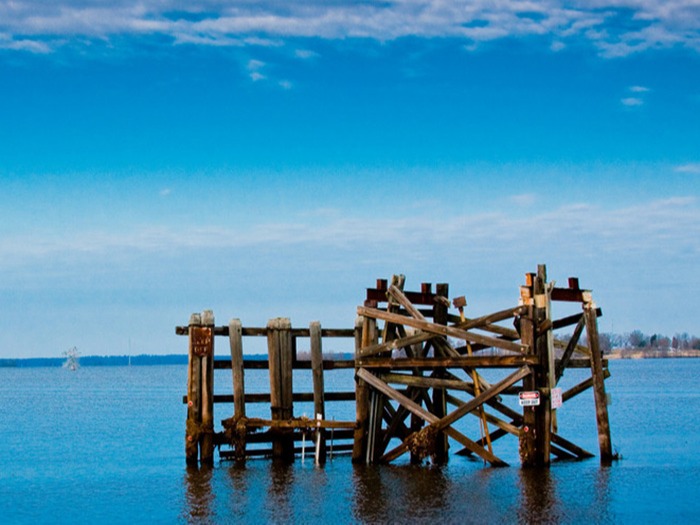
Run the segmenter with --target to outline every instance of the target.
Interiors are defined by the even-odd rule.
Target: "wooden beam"
[[[357,374],[374,388],[393,399],[413,413],[417,415],[433,426],[437,426],[442,420],[424,409],[419,405],[383,382],[364,369],[360,369]],[[445,431],[448,435],[459,442],[490,463],[494,466],[505,466],[507,464],[481,447],[477,445],[471,440],[448,425],[443,425],[440,429]],[[408,445],[406,439],[401,446],[382,457],[382,461],[390,461],[408,451]]]
[[[374,308],[358,307],[357,311],[359,315],[394,323],[401,324],[438,335],[449,336],[468,341],[472,343],[477,343],[504,349],[514,352],[523,352],[525,349],[524,345],[520,345],[512,342],[471,333],[460,329],[420,320],[405,316],[382,311]]]
[[[577,323],[576,327],[562,356],[556,366],[555,377],[555,382],[558,383],[564,372],[573,353],[576,348],[581,335],[585,326],[585,319],[582,314]]]
[[[399,370],[414,369],[433,369],[438,367],[449,368],[519,368],[526,365],[533,365],[537,363],[537,356],[527,356],[519,355],[493,356],[486,356],[482,355],[470,357],[466,356],[433,358],[371,358],[365,359],[361,358],[356,361],[357,365],[364,368],[385,368]]]

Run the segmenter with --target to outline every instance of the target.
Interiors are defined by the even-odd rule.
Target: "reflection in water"
[[[185,480],[186,484],[186,507],[183,511],[184,519],[189,523],[204,523],[212,520],[213,514],[214,494],[211,486],[213,470],[211,467],[199,467],[187,467]]]
[[[523,523],[559,523],[563,521],[563,517],[561,513],[561,508],[557,499],[556,486],[549,468],[520,468],[520,475],[521,502],[518,512],[518,522]]]
[[[598,470],[594,482],[594,507],[599,518],[598,522],[612,522],[612,519],[610,511],[610,484],[611,466],[601,466]]]
[[[274,461],[270,461],[269,482],[265,507],[268,522],[285,523],[289,523],[292,521],[294,509],[290,500],[292,491],[294,487],[294,464],[282,461]]]
[[[442,468],[419,466],[372,466],[358,465],[353,468],[354,496],[353,516],[357,521],[365,523],[379,523],[413,521],[429,516],[441,515],[449,506],[449,493],[451,488]]]

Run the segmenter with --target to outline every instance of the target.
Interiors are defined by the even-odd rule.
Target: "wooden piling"
[[[310,348],[313,384],[314,410],[314,419],[325,420],[325,408],[323,362],[322,351],[322,333],[320,323],[316,321],[310,324]],[[326,460],[326,447],[325,430],[322,428],[317,428],[315,442],[317,445],[316,463],[323,464]]]
[[[267,330],[271,408],[271,420],[276,421],[290,420],[293,416],[293,392],[292,381],[293,343],[291,333],[291,321],[287,318],[278,318],[268,321]],[[276,435],[273,440],[272,452],[273,458],[291,462],[294,457],[294,446],[293,435],[284,429],[278,428],[273,430]]]
[[[214,458],[214,339],[213,332],[215,324],[214,316],[212,310],[205,310],[202,314],[203,336],[205,340],[201,343],[206,346],[206,350],[203,350],[201,371],[202,375],[202,437],[200,455],[200,463],[209,465],[213,464]]]
[[[436,324],[448,325],[449,287],[447,283],[440,283],[436,285],[436,295],[444,300],[437,300],[433,306],[433,319]],[[432,458],[435,463],[439,465],[447,463],[448,459],[448,434],[441,430],[436,434],[435,441],[435,448]],[[433,414],[439,419],[443,418],[447,413],[446,392],[444,388],[433,388],[432,392]],[[445,369],[437,368],[434,372],[433,376],[437,378],[445,378]],[[439,346],[434,345],[436,357],[445,357],[444,353]]]
[[[583,305],[589,349],[591,353],[590,359],[596,409],[596,414],[601,463],[610,463],[614,458],[612,448],[608,415],[607,402],[607,396],[604,383],[605,373],[602,363],[602,357],[600,348],[597,321],[596,307],[594,302],[590,301]]]
[[[201,361],[195,353],[195,335],[198,328],[201,327],[201,315],[198,313],[193,313],[190,317],[188,328],[189,339],[188,350],[187,415],[185,449],[186,461],[188,465],[197,465],[199,458],[199,442],[201,419]]]
[[[233,388],[234,410],[234,422],[233,433],[235,437],[233,440],[234,452],[234,457],[240,461],[245,459],[246,451],[246,430],[245,426],[241,424],[245,419],[246,415],[245,398],[245,384],[243,355],[242,332],[242,322],[238,319],[232,319],[229,323],[229,336],[231,359]]]
[[[195,465],[198,461],[204,464],[213,464],[214,430],[213,418],[214,396],[213,392],[214,374],[214,339],[213,335],[214,319],[213,313],[208,310],[200,314],[192,314],[188,328],[189,338],[188,365],[188,415],[186,427],[186,460],[188,464]]]
[[[356,375],[356,424],[352,456],[352,463],[362,463],[366,461],[367,447],[367,437],[370,408],[370,390],[365,381]],[[355,350],[356,362],[357,364],[361,358],[360,349],[377,343],[377,327],[375,319],[367,317],[358,317],[356,321],[356,346]]]

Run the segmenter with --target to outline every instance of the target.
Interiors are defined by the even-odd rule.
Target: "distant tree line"
[[[660,334],[654,334],[648,335],[639,330],[635,330],[626,334],[603,333],[599,334],[600,347],[603,353],[608,353],[615,349],[654,352],[684,351],[691,350],[700,350],[700,338],[686,333],[677,334],[671,337]]]

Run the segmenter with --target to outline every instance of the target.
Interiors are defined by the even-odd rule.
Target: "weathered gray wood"
[[[242,332],[242,325],[240,319],[232,319],[229,324],[229,334],[232,371],[234,410],[234,418],[239,419],[246,416],[245,397],[245,385],[243,355]]]
[[[449,424],[443,426],[441,423],[444,419],[439,418],[402,394],[384,383],[369,372],[363,369],[359,369],[358,375],[375,389],[393,399],[406,408],[412,413],[417,415],[433,426],[437,427],[446,432],[450,436],[494,466],[505,466],[507,464],[478,445],[458,431],[449,426]],[[389,462],[395,459],[408,450],[408,446],[405,440],[400,446],[385,455],[381,460]]]
[[[444,430],[465,415],[476,409],[484,403],[501,393],[505,389],[523,379],[531,374],[530,368],[525,366],[492,386],[481,394],[458,408],[436,422],[431,422],[431,426],[435,427],[438,430]],[[405,442],[392,451],[385,454],[385,458],[393,459],[404,452],[408,448]],[[491,463],[491,459],[487,459],[488,452],[472,442],[469,446],[461,441],[460,442],[468,448],[472,445],[476,446],[472,451]],[[452,433],[448,432],[451,437],[454,437]]]
[[[188,375],[187,398],[187,409],[186,432],[185,449],[186,461],[188,465],[197,465],[199,458],[199,443],[201,420],[201,359],[194,352],[193,329],[188,331],[189,336],[188,355]],[[201,316],[198,312],[190,316],[189,327],[201,327]]]
[[[507,309],[480,317],[471,319],[465,318],[465,321],[457,323],[456,328],[464,330],[468,330],[476,328],[486,329],[494,323],[519,316],[527,309],[521,305],[516,307]],[[506,333],[510,335],[517,335],[517,332],[511,329],[506,329]]]
[[[293,418],[292,407],[293,402],[291,377],[292,369],[292,355],[291,324],[288,318],[277,318],[268,321],[268,346],[271,405],[272,420],[287,420]],[[273,442],[273,457],[287,461],[293,460],[293,440],[291,434],[279,432]]]
[[[604,374],[601,351],[600,350],[595,303],[591,302],[584,304],[584,315],[586,322],[587,338],[591,355],[591,367],[594,390],[594,394],[596,409],[596,415],[598,430],[598,438],[601,457],[601,462],[608,463],[614,459],[611,440],[607,406],[607,397],[605,389]]]
[[[437,367],[452,368],[519,368],[525,365],[537,364],[537,356],[513,355],[504,356],[485,356],[481,355],[471,357],[467,356],[432,358],[399,358],[395,359],[387,358],[361,358],[356,361],[357,365],[364,368],[384,368],[397,370],[418,369],[432,369]]]
[[[310,324],[310,348],[312,368],[314,403],[314,416],[316,419],[325,420],[324,376],[323,369],[322,342],[322,332],[320,323],[316,321]],[[319,426],[316,438],[318,445],[317,463],[322,464],[326,462],[326,440],[325,431]]]
[[[246,418],[245,387],[242,334],[242,325],[240,319],[232,319],[229,323],[229,337],[231,360],[233,391],[234,413],[234,421],[238,422]],[[245,428],[235,424],[233,430],[235,437],[232,441],[235,456],[238,461],[245,461],[246,453],[246,438],[247,433]],[[214,402],[218,401],[215,395]]]
[[[367,445],[367,436],[370,406],[369,389],[365,382],[356,374],[356,426],[352,456],[352,463],[361,463],[366,461]],[[362,348],[377,343],[377,333],[376,320],[368,317],[358,317],[356,321],[356,359],[355,366],[357,370],[360,365],[359,360],[360,352]]]
[[[557,384],[563,375],[564,371],[567,366],[572,355],[577,346],[579,340],[585,325],[585,320],[584,316],[581,316],[562,356],[556,366],[555,379]]]
[[[425,388],[446,388],[470,392],[473,392],[473,384],[469,382],[465,382],[460,380],[419,376],[396,373],[377,374],[377,376],[386,383],[402,384],[404,385]]]
[[[434,323],[419,320],[414,318],[382,311],[375,308],[361,307],[357,309],[359,315],[365,316],[397,324],[401,324],[438,335],[449,336],[475,343],[483,344],[516,352],[524,352],[524,346],[512,342],[480,335],[469,332],[449,326],[445,326]]]
[[[215,323],[213,312],[209,310],[202,311],[202,324],[204,328],[209,330],[209,348],[206,354],[201,358],[202,390],[202,435],[200,453],[200,459],[201,463],[209,465],[213,464],[214,458],[214,405],[213,401],[214,391],[214,369],[213,365],[214,357],[214,341],[213,330]]]

